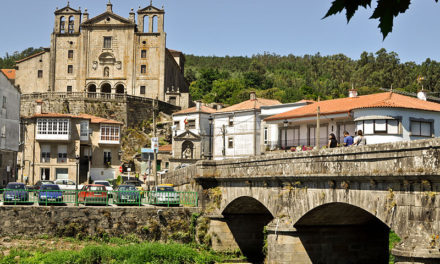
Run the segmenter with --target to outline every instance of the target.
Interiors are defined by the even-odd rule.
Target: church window
[[[60,19],[60,33],[65,33],[65,18],[63,15]]]
[[[68,59],[73,59],[74,50],[73,52],[73,50],[69,50],[68,53]]]
[[[109,77],[109,67],[105,67],[103,72],[103,76],[105,77]]]
[[[140,86],[140,94],[145,94],[146,90],[146,87],[144,86]]]
[[[37,76],[39,77],[37,78],[42,78],[43,76],[43,71],[42,70],[38,70]]]
[[[69,17],[68,28],[68,33],[70,34],[74,33],[74,17],[72,16]]]
[[[147,52],[147,50],[141,50],[141,58],[146,58]]]
[[[141,65],[141,74],[146,74],[146,65]]]
[[[105,37],[104,38],[103,48],[108,49],[112,48],[111,47],[112,41],[112,37],[107,37],[109,36]]]
[[[73,72],[73,65],[68,65],[67,73],[68,72],[70,74],[74,73]]]
[[[72,86],[67,86],[67,93],[72,93]]]
[[[153,32],[158,32],[158,18],[157,16],[153,16],[152,22],[152,26]]]

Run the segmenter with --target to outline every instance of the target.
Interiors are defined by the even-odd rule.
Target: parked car
[[[133,185],[127,185],[123,184],[125,185],[121,185],[116,189],[115,196],[115,203],[120,205],[129,204],[139,204],[141,200],[141,195],[139,190]]]
[[[30,187],[31,190],[38,190],[40,189],[42,185],[49,184],[54,184],[54,181],[48,180],[38,180],[36,184]]]
[[[92,184],[95,184],[104,185],[106,188],[108,192],[109,198],[113,197],[112,196],[113,188],[109,182],[105,180],[96,180],[92,182],[94,183]]]
[[[14,204],[21,203],[21,204],[25,203],[29,201],[29,194],[26,188],[25,184],[16,182],[12,182],[8,183],[3,194],[3,198],[4,204]]]
[[[58,185],[54,184],[45,184],[41,186],[41,187],[38,194],[38,201],[39,205],[50,204],[55,203],[59,203],[63,202],[63,194]]]
[[[158,205],[179,206],[180,204],[180,197],[178,193],[175,190],[173,186],[166,184],[162,184],[164,185],[159,185],[154,187],[152,192],[150,192],[150,198],[149,196],[150,202],[151,204]]]
[[[105,186],[104,185],[92,184],[87,184],[83,186],[83,188],[79,191],[78,196],[78,202],[83,203],[86,205],[89,204],[107,204],[108,200],[107,190]]]
[[[144,192],[146,189],[143,183],[143,182],[138,179],[134,178],[136,179],[131,179],[124,182],[123,184],[126,185],[133,185],[137,188],[136,189],[140,191],[141,196],[142,196],[146,193]]]
[[[66,179],[58,179],[57,181],[56,179],[54,183],[58,185],[59,186],[61,190],[65,191],[68,190],[72,190],[72,191],[76,189],[76,183],[74,181]],[[78,190],[81,190],[83,186],[84,185],[78,185]]]

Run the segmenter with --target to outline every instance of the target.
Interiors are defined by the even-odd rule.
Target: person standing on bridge
[[[353,143],[353,137],[351,136],[350,135],[348,131],[344,131],[344,139],[343,146],[346,147],[351,146]]]
[[[362,130],[358,130],[357,133],[357,137],[355,137],[353,145],[366,145],[366,139],[363,135],[363,131]]]
[[[329,148],[333,148],[337,147],[338,141],[336,139],[336,135],[335,137],[334,133],[330,133],[332,134],[329,134],[329,140],[327,146]]]

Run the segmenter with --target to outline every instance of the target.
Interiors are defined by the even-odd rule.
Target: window
[[[411,136],[418,136],[431,137],[433,134],[433,121],[431,120],[411,120],[410,118],[410,124]]]
[[[180,130],[180,122],[178,121],[174,121],[174,125],[176,128],[176,130]]]
[[[37,124],[37,134],[61,135],[65,135],[69,134],[69,120],[67,119],[38,119]]]
[[[268,128],[266,127],[264,127],[264,144],[267,145],[268,143]]]
[[[67,145],[58,145],[58,155],[57,162],[60,163],[66,163],[67,161]]]
[[[229,116],[228,124],[231,128],[234,124],[234,121],[233,116]]]
[[[2,104],[2,108],[4,109],[8,108],[6,107],[7,105],[7,97],[5,96],[3,96]]]
[[[103,48],[107,49],[111,49],[112,41],[112,37],[104,37]]]
[[[73,59],[73,57],[74,51],[72,50],[68,50],[68,59]]]
[[[42,70],[38,70],[37,75],[38,78],[42,78],[43,76],[43,71]]]
[[[146,50],[141,50],[141,58],[146,58],[147,52]]]
[[[234,142],[232,137],[229,137],[228,140],[228,148],[233,148]]]
[[[81,121],[80,124],[80,137],[83,138],[87,138],[88,140],[89,132],[89,122],[87,121]]]
[[[115,125],[101,125],[101,141],[115,141],[119,142],[119,126]]]
[[[40,179],[43,180],[49,180],[50,178],[50,168],[41,168],[40,171]]]
[[[2,125],[1,130],[1,136],[2,138],[6,138],[6,125]]]
[[[145,87],[146,86],[140,86],[140,94],[145,94],[145,89],[146,91]]]
[[[106,150],[105,148],[104,153],[104,165],[111,165],[111,152],[110,150]]]
[[[191,129],[195,129],[196,127],[196,120],[192,119],[194,120],[188,120],[188,128]]]
[[[48,163],[50,162],[51,150],[50,145],[42,145],[41,148],[41,162],[44,163]]]
[[[381,134],[398,134],[400,133],[399,124],[399,120],[393,119],[378,119],[374,120],[368,120],[358,121],[356,125],[356,130],[362,130],[364,134],[364,135]]]
[[[72,93],[72,86],[67,86],[67,93]]]
[[[176,105],[177,100],[176,97],[170,97],[169,99],[169,103],[172,105]]]
[[[141,74],[146,74],[146,65],[141,65]]]
[[[68,168],[56,168],[56,179],[68,179]],[[67,181],[64,181],[63,183],[65,182],[65,184],[70,185],[76,185],[74,184],[70,184],[73,182],[65,180]]]
[[[68,66],[67,70],[68,74],[72,74],[73,72],[73,65],[68,65]]]

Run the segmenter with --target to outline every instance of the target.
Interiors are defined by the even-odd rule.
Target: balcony
[[[101,138],[98,143],[101,144],[106,144],[119,145],[120,143],[119,139],[109,140],[111,139],[103,139]]]
[[[71,137],[71,135],[69,134],[41,134],[37,133],[36,136],[36,140],[43,141],[70,141]]]

